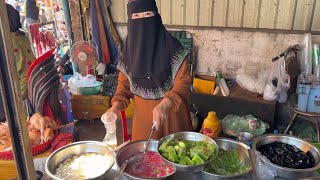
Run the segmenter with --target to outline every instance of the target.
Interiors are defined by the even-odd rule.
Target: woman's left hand
[[[173,102],[168,98],[164,98],[153,110],[153,122],[157,123],[156,124],[156,130],[160,130],[159,129],[164,121],[167,120],[168,116],[168,113],[173,104]]]

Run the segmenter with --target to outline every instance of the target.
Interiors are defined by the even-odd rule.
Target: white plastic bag
[[[271,70],[270,73],[267,84],[264,90],[264,93],[263,98],[266,100],[272,101],[273,100],[277,100],[281,103],[282,103],[286,102],[287,98],[287,91],[290,87],[290,77],[287,73],[285,69],[285,62],[284,58],[281,58],[274,62]]]
[[[71,93],[80,95],[81,93],[80,88],[85,87],[93,87],[98,86],[100,85],[96,79],[97,78],[93,75],[89,74],[88,75],[84,77],[80,74],[76,72],[75,72],[73,76],[69,78],[68,82],[68,86]]]
[[[270,71],[268,70],[264,71],[262,73],[258,74],[258,78],[255,84],[256,91],[260,94],[263,94],[265,88],[268,80],[268,78]]]
[[[252,92],[257,92],[255,85],[257,81],[257,78],[253,76],[243,73],[236,75],[236,81],[239,86],[244,89],[246,89]]]
[[[274,179],[277,175],[276,169],[275,169],[267,163],[265,162],[269,162],[271,161],[264,156],[258,151],[255,151],[256,161],[256,173],[259,180],[269,180]]]

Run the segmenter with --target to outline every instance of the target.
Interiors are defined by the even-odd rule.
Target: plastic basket
[[[58,131],[55,131],[55,133],[54,137],[50,140],[42,144],[36,146],[32,146],[32,155],[35,156],[40,154],[44,152],[50,147],[52,142],[57,136],[59,134]],[[12,150],[10,150],[6,151],[0,152],[0,160],[14,160],[14,156]]]

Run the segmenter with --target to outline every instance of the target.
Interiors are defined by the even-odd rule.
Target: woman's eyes
[[[132,19],[136,19],[146,17],[150,17],[154,15],[152,12],[145,12],[143,13],[138,13],[132,14]]]
[[[150,17],[154,15],[152,12],[145,12],[144,15],[146,17]]]
[[[138,18],[140,16],[137,14],[132,14],[132,18]]]

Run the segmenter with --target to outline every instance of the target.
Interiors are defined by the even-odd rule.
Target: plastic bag
[[[258,151],[255,151],[256,161],[256,173],[258,178],[259,176],[259,180],[266,180],[275,179],[273,178],[277,176],[276,168],[275,170],[271,165],[265,162],[269,162],[271,161],[264,156]]]
[[[239,69],[237,73],[236,80],[237,84],[242,88],[252,92],[262,94],[264,90],[267,83],[268,77],[269,75],[269,71],[265,71],[261,72],[262,71],[259,63],[255,63],[251,62],[249,63],[247,63],[245,67],[241,69]]]
[[[68,81],[68,86],[73,88],[84,87],[92,87],[101,85],[97,82],[97,81],[95,76],[90,74],[84,77],[80,74],[76,72]]]
[[[287,73],[285,67],[285,58],[281,58],[274,62],[273,63],[273,64],[268,80],[267,84],[264,90],[264,93],[263,98],[266,100],[277,100],[281,103],[282,103],[286,102],[287,98],[287,92],[290,87],[290,77]]]
[[[93,75],[89,74],[88,75],[84,77],[80,74],[76,72],[75,72],[73,76],[69,78],[68,83],[68,87],[71,93],[75,94],[80,95],[82,94],[80,88],[85,87],[93,87],[98,86],[100,85],[96,79],[97,78]]]
[[[255,85],[257,81],[257,78],[253,76],[243,73],[236,75],[236,81],[239,86],[244,89],[248,90],[252,92],[257,92]]]
[[[268,80],[268,78],[270,71],[268,70],[264,71],[263,72],[258,74],[258,78],[255,84],[256,91],[260,94],[263,94],[265,88]]]
[[[269,124],[266,123],[259,119],[258,119],[251,115],[247,115],[242,117],[232,114],[228,114],[222,121],[222,129],[225,134],[232,136],[237,137],[240,132],[246,132],[250,133],[255,137],[259,136],[265,133],[268,128],[269,128]],[[255,121],[256,127],[254,128],[252,128],[250,122],[253,122],[251,121]]]

